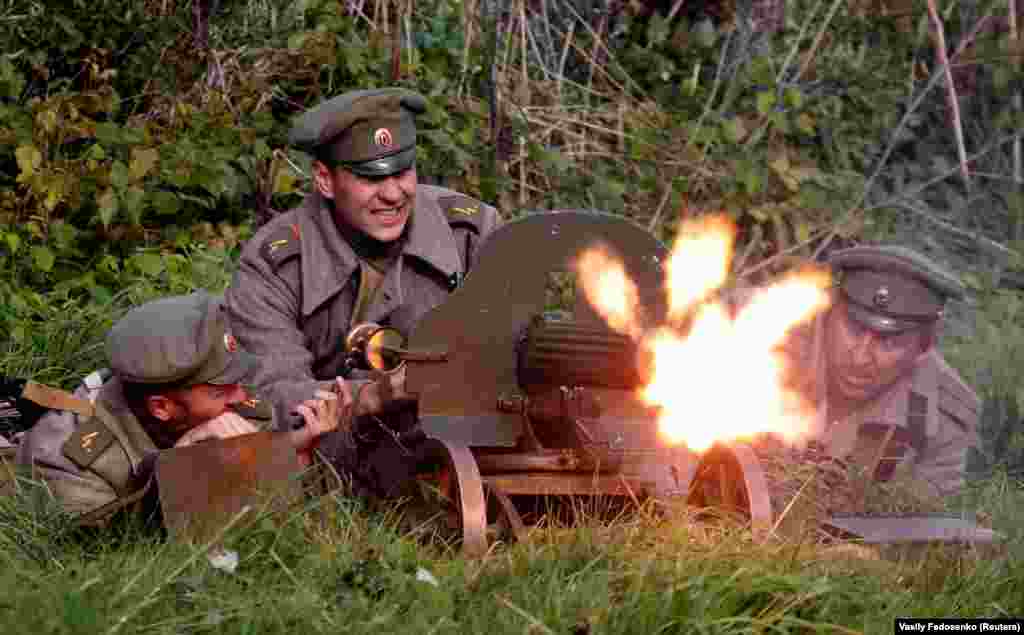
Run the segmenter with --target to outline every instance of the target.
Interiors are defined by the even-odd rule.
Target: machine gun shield
[[[297,456],[285,432],[258,432],[227,439],[206,441],[193,445],[161,451],[156,461],[155,474],[165,526],[172,536],[200,541],[208,540],[247,505],[276,507],[293,502],[300,492],[297,476],[301,469]]]

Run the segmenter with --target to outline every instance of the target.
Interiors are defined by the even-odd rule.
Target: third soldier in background
[[[947,299],[960,300],[965,293],[960,282],[950,273],[916,252],[897,246],[861,246],[834,252],[828,261],[839,278],[832,307],[806,327],[795,330],[782,349],[791,364],[794,385],[817,407],[812,436],[833,457],[857,461],[880,456],[875,448],[886,442],[874,475],[878,480],[889,480],[899,464],[909,469],[913,481],[925,484],[932,494],[949,495],[963,486],[968,448],[976,445],[980,403],[977,395],[946,362],[936,347]]]

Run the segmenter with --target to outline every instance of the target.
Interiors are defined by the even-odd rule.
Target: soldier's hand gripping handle
[[[293,424],[293,428],[290,432],[292,443],[304,465],[309,465],[312,460],[312,453],[323,434],[339,429],[346,430],[350,429],[353,416],[353,399],[350,386],[339,376],[328,388],[321,388],[316,391],[313,399],[306,400],[294,409],[302,418],[300,425]]]

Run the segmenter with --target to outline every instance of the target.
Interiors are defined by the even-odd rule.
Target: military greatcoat
[[[238,270],[225,298],[233,331],[244,348],[262,358],[262,363],[252,381],[266,398],[274,403],[280,421],[285,421],[286,410],[312,396],[319,381],[345,374],[344,340],[353,323],[353,310],[359,295],[360,267],[366,267],[338,229],[330,204],[315,191],[307,196],[302,205],[271,220],[243,248]],[[471,267],[481,242],[501,221],[496,209],[448,189],[418,184],[415,203],[403,249],[387,273],[359,321],[390,325],[407,334],[423,314],[442,303]]]

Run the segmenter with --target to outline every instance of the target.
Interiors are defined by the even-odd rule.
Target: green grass
[[[361,502],[337,495],[315,500],[278,522],[261,517],[227,531],[222,544],[239,554],[240,565],[233,574],[211,567],[205,552],[127,523],[87,535],[74,532],[41,484],[23,480],[15,496],[0,497],[0,632],[73,634],[128,633],[374,633],[596,634],[655,633],[891,633],[895,616],[1024,616],[1024,486],[1001,473],[976,482],[954,506],[975,509],[1007,538],[998,548],[979,550],[951,547],[886,552],[851,544],[826,546],[775,538],[759,543],[744,525],[695,521],[693,510],[674,502],[661,515],[645,510],[601,523],[590,520],[595,510],[582,508],[583,523],[573,528],[548,522],[531,530],[530,539],[520,544],[497,544],[485,558],[466,561],[453,546],[437,539],[425,543],[422,528],[409,528],[396,509],[371,510]],[[127,308],[156,296],[204,288],[221,291],[231,276],[228,258],[199,250],[183,261],[177,276],[137,279],[109,302],[49,298],[14,315],[28,336],[9,339],[0,354],[0,373],[28,376],[67,387],[103,362],[102,335]],[[432,573],[438,585],[416,580],[420,568]]]
[[[371,511],[359,502],[339,496],[325,497],[276,521],[265,517],[227,531],[222,544],[239,554],[239,566],[232,574],[212,567],[201,548],[164,540],[129,523],[89,536],[72,536],[38,489],[0,500],[0,535],[4,562],[0,574],[0,631],[24,633],[488,633],[891,633],[894,616],[999,616],[1024,614],[1024,587],[1017,582],[1024,571],[1020,521],[1024,489],[999,477],[976,486],[972,501],[1009,535],[995,554],[945,546],[911,553],[882,552],[862,546],[794,544],[781,539],[758,543],[744,526],[697,523],[689,510],[673,504],[666,515],[638,513],[607,523],[585,523],[576,527],[542,525],[533,529],[528,542],[496,545],[484,559],[465,560],[452,545],[415,539],[394,510]],[[437,578],[437,586],[415,579],[421,567]]]

